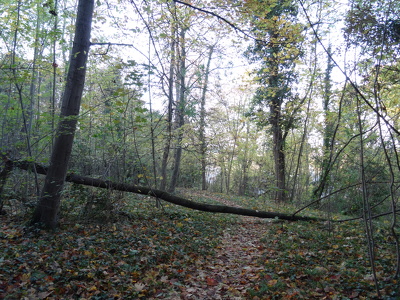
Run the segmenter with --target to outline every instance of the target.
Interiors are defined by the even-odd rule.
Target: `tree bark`
[[[174,98],[173,94],[174,84],[174,71],[176,63],[176,55],[175,51],[176,51],[175,33],[176,31],[174,25],[172,25],[171,32],[171,59],[169,72],[168,85],[168,103],[167,126],[167,136],[165,140],[165,145],[164,145],[162,162],[161,169],[161,176],[160,189],[165,191],[167,184],[167,174],[168,160],[170,152],[172,135],[172,128],[173,106]]]
[[[323,101],[324,121],[323,144],[323,157],[322,161],[320,181],[318,186],[313,192],[315,199],[321,198],[328,185],[330,177],[333,152],[332,148],[333,144],[332,139],[334,135],[333,121],[329,119],[330,110],[330,106],[332,91],[331,73],[334,66],[330,55],[331,51],[330,45],[327,50],[328,52],[328,56],[327,67],[325,72],[324,85],[324,97]],[[329,193],[329,190],[325,192]]]
[[[272,128],[273,144],[273,150],[275,170],[276,188],[275,196],[275,200],[279,202],[284,202],[286,199],[287,189],[286,191],[285,170],[285,156],[284,147],[285,141],[283,135],[281,111],[281,106],[282,100],[277,97],[273,97],[270,101],[270,113],[271,111],[270,123]]]
[[[248,173],[249,167],[251,164],[251,160],[249,157],[249,144],[250,126],[249,122],[246,122],[246,136],[244,148],[243,159],[241,164],[242,172],[239,186],[238,193],[240,196],[244,196],[246,193],[248,189],[248,185],[249,177]]]
[[[50,161],[50,165],[46,177],[42,193],[30,224],[42,223],[47,228],[54,229],[57,225],[57,217],[59,209],[61,193],[65,179],[72,148],[81,101],[85,80],[87,59],[90,43],[91,24],[94,6],[94,0],[79,0],[74,41],[70,61],[66,85],[62,102],[61,113]]]
[[[209,48],[209,53],[206,67],[204,76],[204,80],[202,88],[201,100],[200,105],[201,106],[200,111],[200,128],[199,132],[200,146],[201,165],[202,185],[202,190],[207,190],[206,173],[206,159],[207,145],[205,136],[206,114],[205,106],[206,100],[206,94],[208,90],[208,84],[210,68],[211,61],[214,50],[215,45],[211,45]]]
[[[32,70],[30,86],[29,97],[30,101],[27,110],[27,132],[31,133],[31,129],[33,121],[33,114],[35,99],[37,92],[37,85],[39,77],[39,71],[37,65],[38,58],[39,54],[39,48],[40,44],[39,40],[40,38],[41,20],[40,3],[38,2],[36,7],[36,11],[37,15],[35,33],[34,48],[32,64]]]
[[[153,189],[146,187],[138,186],[92,178],[84,176],[80,176],[73,173],[68,173],[64,181],[96,187],[140,194],[155,197],[173,204],[200,211],[216,213],[222,213],[256,217],[261,218],[265,218],[278,219],[292,221],[325,221],[327,220],[313,217],[301,216],[272,212],[261,211],[243,208],[234,207],[222,205],[216,205],[197,202],[180,197],[161,190]],[[13,161],[13,167],[17,167],[24,170],[30,170],[32,167],[32,163],[25,161]],[[50,168],[35,163],[36,170],[38,174],[46,175]]]
[[[276,185],[275,200],[279,202],[285,202],[287,194],[285,177],[286,177],[285,168],[286,170],[285,151],[285,138],[282,120],[282,106],[284,98],[287,94],[287,83],[283,81],[281,71],[280,73],[279,66],[280,62],[278,58],[280,53],[279,47],[272,47],[272,53],[273,53],[270,64],[270,72],[271,74],[268,79],[268,86],[271,90],[269,91],[270,95],[269,98],[270,118],[269,120],[271,125],[273,141],[273,151],[275,170],[275,177]],[[278,39],[279,35],[276,31],[272,35],[274,39]]]
[[[180,51],[179,60],[179,79],[180,85],[179,85],[177,101],[176,106],[176,125],[177,135],[174,156],[174,164],[169,189],[170,192],[174,192],[176,187],[180,170],[180,166],[182,153],[183,127],[185,123],[184,117],[186,104],[186,85],[185,81],[186,77],[186,54],[185,35],[187,28],[182,28],[180,34],[180,43],[179,47]]]

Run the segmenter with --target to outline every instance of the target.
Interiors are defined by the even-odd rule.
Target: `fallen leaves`
[[[162,299],[166,295],[165,291],[179,289],[187,275],[187,266],[205,255],[211,254],[225,225],[223,220],[195,215],[191,217],[185,212],[176,213],[172,218],[170,214],[160,213],[156,216],[149,216],[132,221],[100,226],[96,225],[78,225],[61,229],[57,233],[37,232],[24,232],[23,226],[15,224],[5,216],[1,216],[3,225],[0,237],[0,299],[63,299],[70,298],[93,299],[136,299],[154,297],[159,294]]]
[[[145,284],[138,282],[139,283],[135,283],[134,286],[135,291],[140,292],[144,291],[144,290],[146,286]]]
[[[257,225],[251,222],[247,223],[233,224],[225,230],[220,244],[215,249],[216,252],[214,256],[205,257],[205,259],[196,261],[194,269],[190,270],[192,277],[184,279],[184,286],[180,288],[184,296],[183,299],[247,299],[247,290],[252,287],[259,280],[260,274],[265,268],[258,262],[261,257],[260,239],[263,233]]]
[[[1,216],[0,249],[0,299],[9,299],[200,299],[372,299],[376,294],[365,252],[362,226],[339,224],[332,233],[319,228],[318,224],[298,222],[288,223],[278,223],[245,218],[239,222],[231,217],[168,208],[167,213],[138,213],[136,219],[107,225],[80,225],[62,228],[57,233],[25,232],[22,226],[5,216]],[[376,242],[383,254],[378,257],[377,270],[382,295],[389,299],[397,299],[400,284],[389,275],[393,262],[393,254],[385,248],[391,242],[383,239]],[[223,199],[221,194],[216,199],[232,206],[232,199]]]
[[[206,277],[206,281],[208,286],[216,286],[218,285],[218,281],[212,278],[208,277]]]
[[[281,232],[281,224],[272,224],[267,230],[263,242],[265,249],[261,263],[265,266],[265,273],[255,287],[249,290],[249,296],[264,299],[272,299],[282,297],[286,298],[305,299],[313,298],[322,299],[336,299],[348,298],[369,299],[376,298],[376,290],[370,273],[369,262],[365,255],[363,232],[362,226],[355,224],[341,224],[335,228],[335,234],[322,230],[315,230],[317,224],[296,222],[298,223],[285,223],[285,233]],[[381,280],[380,285],[380,292],[382,296],[390,298],[398,294],[399,286],[392,281],[388,284]],[[390,264],[383,263],[378,258],[377,263],[378,276],[380,270],[388,268]]]

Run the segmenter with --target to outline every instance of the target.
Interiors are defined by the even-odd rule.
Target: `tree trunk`
[[[271,116],[270,121],[272,127],[273,143],[273,150],[275,170],[276,189],[275,196],[275,201],[282,202],[286,200],[286,195],[285,168],[285,162],[284,141],[281,123],[281,106],[279,102],[274,99],[270,105],[271,112]]]
[[[330,55],[331,51],[331,47],[329,46],[328,50],[329,55],[328,56],[327,67],[325,72],[324,85],[324,97],[323,101],[324,121],[323,146],[323,152],[322,171],[320,181],[318,187],[314,190],[314,194],[315,198],[320,198],[326,189],[328,184],[331,171],[331,164],[333,152],[332,151],[332,139],[334,131],[333,124],[329,117],[330,111],[330,106],[332,91],[331,73],[334,66]]]
[[[332,122],[329,117],[330,111],[330,106],[332,91],[331,73],[334,66],[329,55],[328,57],[327,68],[325,73],[324,86],[324,98],[323,102],[324,118],[324,135],[323,139],[324,155],[324,160],[323,164],[324,168],[328,163],[327,159],[328,154],[331,149],[331,141],[333,130],[333,126]],[[330,48],[329,46],[328,51],[331,52]]]
[[[52,92],[50,99],[51,124],[51,132],[54,132],[55,124],[56,103],[57,81],[57,72],[56,53],[57,40],[54,36],[52,43],[52,52],[53,64],[52,62],[53,67],[51,88]],[[54,32],[58,32],[58,18],[57,13],[54,17],[54,21],[53,28]],[[52,5],[51,10],[52,8],[54,11],[58,11],[57,10],[58,1],[56,0]],[[54,139],[52,145],[53,147],[54,145]],[[53,139],[55,138],[54,136]]]
[[[233,165],[235,159],[236,153],[236,147],[237,149],[239,131],[238,128],[233,125],[234,126],[233,139],[233,144],[231,153],[228,153],[228,157],[227,158],[228,160],[226,164],[227,164],[226,171],[226,193],[229,194],[230,194],[231,188],[231,184],[230,186],[231,181],[231,177],[232,173]]]
[[[283,97],[287,94],[285,91],[286,87],[282,87],[282,79],[280,79],[279,60],[277,58],[280,51],[279,48],[272,48],[273,55],[270,71],[271,75],[268,80],[268,84],[271,89],[271,95],[269,100],[270,116],[270,124],[272,129],[273,145],[273,152],[275,171],[275,183],[276,185],[275,200],[279,202],[285,202],[287,194],[285,176],[285,155],[284,148],[285,140],[283,132],[282,115],[282,109]],[[272,36],[276,39],[278,38],[278,34],[275,31]]]
[[[169,189],[170,192],[174,192],[177,184],[180,168],[182,152],[183,129],[184,123],[184,118],[186,103],[185,104],[186,90],[186,85],[185,81],[186,73],[186,58],[185,33],[187,29],[183,28],[185,29],[181,29],[180,37],[180,41],[179,70],[179,79],[180,83],[178,91],[178,97],[176,107],[176,123],[177,135],[175,148],[174,159],[174,165],[170,184]]]
[[[41,196],[30,224],[42,223],[47,228],[54,229],[57,225],[57,217],[59,209],[61,193],[65,179],[68,165],[72,149],[73,141],[76,128],[77,118],[79,114],[81,100],[85,81],[86,69],[86,65],[90,43],[91,24],[94,6],[94,0],[79,0],[74,40],[65,90],[62,102],[61,113],[50,161],[50,165],[46,177]]]
[[[204,76],[204,80],[202,90],[201,100],[200,107],[201,105],[200,112],[200,131],[199,135],[200,143],[201,170],[202,180],[202,190],[207,190],[206,175],[206,158],[207,144],[205,138],[205,127],[206,123],[205,116],[206,116],[205,105],[206,95],[208,87],[208,81],[211,61],[214,50],[215,45],[211,45],[209,50],[209,54],[206,67]]]
[[[250,127],[250,123],[246,121],[246,137],[245,141],[243,158],[242,165],[242,171],[241,178],[238,191],[238,194],[242,196],[245,195],[248,189],[248,183],[249,177],[248,173],[249,167],[251,164],[251,160],[249,157],[249,143]]]
[[[30,134],[33,121],[33,111],[35,103],[35,99],[37,92],[37,85],[39,77],[39,72],[37,66],[37,62],[39,54],[39,48],[40,44],[39,39],[40,34],[41,20],[40,4],[38,1],[36,8],[37,15],[35,32],[34,49],[32,64],[32,70],[29,95],[30,101],[29,106],[27,109],[27,130]]]
[[[167,135],[163,151],[163,156],[161,166],[161,176],[160,189],[165,191],[167,183],[167,174],[168,160],[170,151],[172,135],[172,127],[173,105],[173,100],[174,78],[174,70],[176,61],[175,56],[175,49],[176,45],[175,40],[175,29],[174,24],[171,30],[171,58],[169,74],[168,83],[168,103],[167,126]]]

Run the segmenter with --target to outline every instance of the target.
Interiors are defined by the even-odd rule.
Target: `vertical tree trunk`
[[[323,152],[322,169],[320,181],[318,187],[313,191],[315,198],[320,198],[325,190],[328,183],[331,169],[332,151],[332,139],[334,132],[333,124],[329,117],[330,111],[330,104],[332,91],[331,90],[332,86],[331,79],[331,73],[334,66],[330,55],[328,55],[327,67],[325,72],[324,85],[324,97],[323,101],[324,119],[323,148]],[[328,48],[328,53],[332,52],[331,51],[331,47]]]
[[[51,122],[51,131],[54,132],[55,124],[55,116],[56,108],[55,110],[56,98],[56,87],[57,89],[56,82],[57,73],[56,52],[57,40],[56,36],[53,37],[52,50],[52,55],[53,61],[52,65],[53,67],[52,90],[52,94],[50,100]],[[53,29],[54,35],[57,31],[58,27],[58,18],[57,14],[55,14],[54,19]],[[50,7],[55,11],[57,11],[58,2],[59,1],[55,0],[54,4],[53,2],[54,7]],[[54,136],[52,142],[54,143]]]
[[[186,73],[186,60],[185,37],[185,33],[187,29],[183,28],[185,29],[181,29],[180,36],[180,43],[179,50],[180,48],[179,63],[179,82],[178,97],[176,105],[176,126],[177,134],[175,150],[174,157],[174,165],[171,179],[169,189],[170,192],[174,192],[176,187],[179,174],[182,152],[183,129],[184,123],[184,118],[186,103],[185,104],[186,98],[186,85],[185,81]]]
[[[29,96],[30,100],[29,106],[27,109],[27,129],[29,133],[31,130],[33,119],[33,111],[35,103],[35,99],[37,90],[37,85],[39,76],[39,72],[37,68],[37,63],[39,52],[39,48],[40,44],[39,39],[40,32],[41,18],[40,3],[38,2],[36,7],[37,15],[35,33],[34,49],[32,65],[32,71]]]
[[[210,46],[209,54],[206,67],[204,76],[204,80],[202,90],[201,100],[200,107],[201,105],[200,112],[200,138],[199,136],[200,142],[201,169],[202,181],[202,190],[207,190],[206,175],[206,158],[207,144],[205,138],[205,124],[206,122],[205,117],[206,113],[205,109],[206,95],[208,87],[208,81],[211,61],[214,50],[215,45]]]
[[[269,101],[270,113],[270,123],[272,128],[273,146],[273,151],[275,171],[275,181],[276,185],[275,200],[279,202],[285,201],[287,194],[285,176],[285,152],[284,147],[285,143],[283,131],[282,120],[282,104],[283,100],[280,95],[273,95]],[[283,89],[279,86],[280,84],[279,75],[279,61],[273,61],[271,65],[271,74],[273,74],[269,79],[269,86],[275,89]],[[274,48],[274,53],[278,53],[280,51]],[[284,94],[285,93],[279,90],[277,92]]]
[[[236,149],[238,141],[238,131],[236,131],[235,133],[234,131],[233,141],[233,145],[232,150],[230,154],[229,153],[227,158],[226,177],[225,181],[226,185],[226,194],[228,194],[229,196],[231,189],[231,185],[230,187],[232,173],[233,165],[236,154]]]
[[[168,103],[167,126],[167,135],[163,151],[163,156],[161,166],[161,174],[160,189],[165,191],[167,183],[167,174],[168,160],[170,151],[172,135],[172,127],[173,105],[173,99],[174,81],[175,57],[175,49],[176,45],[175,40],[175,29],[176,28],[172,27],[171,32],[171,58],[169,74],[168,85]]]
[[[301,199],[302,189],[301,184],[302,183],[298,184],[298,177],[301,178],[301,177],[297,175],[301,172],[302,160],[302,158],[304,150],[304,145],[305,145],[308,132],[308,121],[310,113],[311,97],[310,97],[308,101],[308,103],[306,113],[306,119],[305,119],[303,131],[302,136],[300,143],[300,147],[297,154],[297,162],[293,178],[293,183],[292,188],[290,192],[290,196],[289,201],[292,203],[295,197],[296,192],[297,194],[297,198]]]
[[[41,196],[30,224],[41,223],[46,227],[53,229],[56,227],[58,222],[57,217],[59,209],[61,193],[64,183],[73,143],[77,120],[79,113],[81,100],[85,81],[86,69],[86,65],[90,43],[91,24],[94,6],[94,0],[79,0],[74,41],[70,61],[66,85],[62,101],[61,113],[50,161],[50,165],[46,177]]]
[[[282,109],[283,97],[288,96],[286,83],[280,78],[282,75],[279,69],[280,62],[278,58],[280,53],[279,47],[272,47],[272,56],[270,64],[270,76],[268,79],[268,85],[271,89],[269,102],[270,114],[270,124],[272,129],[273,145],[273,152],[275,171],[275,181],[276,185],[275,200],[279,202],[285,202],[287,195],[285,173],[285,141],[283,130],[282,117]],[[279,35],[275,30],[272,35],[274,40],[278,39]],[[286,86],[282,86],[283,83]]]
[[[284,142],[282,128],[280,120],[281,118],[281,106],[277,103],[271,103],[271,120],[273,139],[273,150],[275,169],[276,189],[275,197],[275,201],[282,202],[286,200],[286,194],[285,167],[285,161]]]
[[[255,18],[252,24],[254,31],[263,41],[265,36],[268,36],[269,43],[256,41],[255,45],[248,54],[250,58],[255,59],[261,63],[261,67],[256,73],[260,76],[257,80],[261,85],[257,90],[258,95],[255,97],[257,104],[267,104],[270,110],[270,116],[268,122],[271,126],[273,141],[273,152],[275,168],[275,189],[276,187],[275,199],[281,202],[286,200],[287,196],[287,192],[285,170],[285,140],[290,129],[293,128],[293,118],[289,110],[282,110],[285,101],[296,101],[297,98],[291,90],[292,83],[296,82],[296,72],[295,68],[297,59],[302,56],[301,46],[303,42],[303,37],[301,31],[297,29],[298,12],[296,3],[292,1],[279,1],[272,7],[268,6],[268,3],[262,0],[257,7],[257,13],[260,18]],[[285,31],[281,30],[284,23]],[[295,113],[298,109],[297,108],[291,113]],[[265,120],[261,120],[266,125]]]
[[[245,195],[248,189],[248,182],[249,178],[248,173],[249,167],[251,164],[251,160],[249,156],[249,143],[250,127],[250,123],[246,121],[246,136],[244,148],[244,152],[242,164],[242,174],[239,186],[238,193],[238,194],[242,196]]]

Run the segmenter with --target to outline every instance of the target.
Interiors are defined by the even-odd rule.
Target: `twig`
[[[263,40],[261,40],[254,37],[250,35],[230,21],[223,17],[211,11],[210,11],[194,6],[191,4],[182,1],[176,0],[172,0],[176,3],[178,3],[199,11],[213,16],[227,24],[235,30],[241,33],[247,37],[258,42],[266,42]]]

